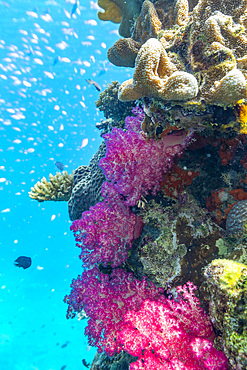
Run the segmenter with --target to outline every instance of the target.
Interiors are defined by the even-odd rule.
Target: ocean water
[[[83,271],[70,226],[66,202],[38,202],[29,198],[28,191],[39,180],[57,172],[56,161],[62,162],[69,173],[82,164],[87,165],[100,144],[102,140],[95,126],[104,116],[97,110],[94,103],[100,93],[93,86],[86,83],[85,79],[93,79],[104,89],[109,82],[116,80],[123,81],[131,75],[132,71],[125,68],[118,68],[110,64],[107,59],[107,50],[119,37],[116,24],[99,21],[97,17],[97,2],[86,0],[80,2],[75,14],[71,16],[74,0],[47,1],[43,0],[8,0],[0,2],[0,232],[0,369],[9,370],[76,370],[85,368],[82,364],[83,357],[88,363],[93,360],[95,349],[88,347],[87,340],[84,336],[85,321],[66,320],[67,305],[63,303],[64,294],[69,293],[71,280]],[[27,269],[18,268],[12,263],[20,256],[28,256],[32,258],[32,266]]]

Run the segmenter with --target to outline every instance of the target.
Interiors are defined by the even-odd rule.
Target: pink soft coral
[[[107,266],[110,263],[112,267],[116,267],[125,262],[128,256],[128,251],[132,246],[132,241],[140,235],[142,226],[142,222],[140,218],[130,211],[129,207],[124,204],[120,196],[116,191],[109,183],[105,182],[102,188],[102,194],[105,198],[104,202],[100,202],[93,206],[87,211],[83,212],[81,219],[74,221],[71,227],[76,239],[77,244],[82,250],[80,257],[83,261],[85,267],[91,267],[97,263]]]
[[[98,347],[99,352],[105,351],[108,355],[112,356],[113,354],[122,350],[122,346],[118,338],[119,333],[124,329],[125,325],[123,321],[124,314],[129,310],[138,310],[145,299],[149,299],[153,301],[164,299],[161,295],[163,289],[155,287],[154,283],[149,283],[144,279],[141,281],[135,278],[132,273],[128,273],[120,269],[116,269],[109,275],[101,273],[96,266],[92,270],[84,271],[82,275],[72,281],[70,295],[65,297],[65,301],[69,304],[67,317],[74,317],[75,313],[84,310],[89,317],[88,323],[85,332],[89,339],[89,344]]]
[[[138,133],[131,130],[125,131],[114,127],[111,132],[103,136],[106,141],[107,149],[106,156],[100,160],[99,165],[102,169],[107,179],[112,183],[114,187],[120,194],[124,196],[126,205],[134,206],[141,197],[141,195],[146,194],[150,191],[154,194],[160,189],[160,184],[162,180],[162,176],[164,172],[171,168],[174,156],[180,153],[186,146],[189,140],[187,135],[183,132],[178,132],[174,134],[165,136],[162,140],[147,139],[143,133]]]
[[[189,285],[177,288],[179,293],[183,292],[184,296],[178,301],[167,299],[163,302],[145,300],[142,304],[141,308],[138,312],[130,311],[124,317],[126,326],[120,334],[119,337],[124,346],[125,350],[134,356],[138,356],[138,360],[130,365],[130,370],[151,370],[155,369],[170,370],[227,370],[227,358],[223,353],[216,350],[213,346],[213,342],[214,334],[212,326],[206,314],[200,306],[199,301],[193,294],[194,287],[192,283],[187,283]]]

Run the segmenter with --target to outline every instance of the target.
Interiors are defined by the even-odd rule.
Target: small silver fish
[[[64,167],[64,164],[61,162],[56,161],[55,164],[59,170],[63,171]]]
[[[91,79],[86,79],[86,82],[91,85],[92,85],[99,91],[101,91],[101,88],[99,84],[93,80]]]

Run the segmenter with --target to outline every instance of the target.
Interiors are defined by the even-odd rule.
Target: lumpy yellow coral
[[[196,78],[192,74],[181,71],[178,70],[174,63],[172,63],[161,43],[157,39],[151,38],[141,48],[136,59],[135,66],[135,70],[133,78],[122,83],[119,90],[119,99],[123,101],[134,100],[145,96],[158,97],[168,100],[179,100],[185,101],[196,96],[198,92],[198,87]]]
[[[99,11],[98,13],[98,17],[100,20],[107,21],[111,21],[114,23],[120,23],[122,19],[122,12],[118,5],[113,2],[114,1],[108,0],[98,0],[98,5],[106,11],[104,12]]]
[[[243,134],[247,134],[247,104],[243,104],[238,107],[239,109],[239,115],[238,119],[240,123],[240,133]]]
[[[29,193],[29,197],[38,201],[41,202],[49,200],[56,201],[68,201],[70,197],[72,191],[73,185],[73,172],[70,176],[66,170],[62,174],[59,172],[54,177],[51,173],[49,176],[49,181],[44,177],[34,185]]]

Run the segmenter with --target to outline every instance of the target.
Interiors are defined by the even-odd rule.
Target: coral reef
[[[247,200],[243,200],[238,202],[233,206],[228,214],[226,221],[226,230],[228,235],[238,237],[242,235],[243,233],[247,231]]]
[[[153,369],[168,369],[172,370],[181,369],[194,369],[203,370],[210,369],[227,370],[227,358],[223,353],[216,350],[213,346],[214,332],[211,324],[206,314],[200,306],[200,302],[194,295],[193,291],[196,287],[191,283],[186,283],[188,284],[177,288],[178,296],[176,300],[167,299],[163,302],[146,300],[142,303],[140,310],[137,312],[130,311],[125,314],[124,318],[127,327],[123,329],[119,336],[124,345],[124,349],[133,356],[138,356],[138,360],[130,365],[130,370]]]
[[[87,211],[83,212],[81,219],[74,221],[71,227],[77,243],[76,245],[82,249],[81,258],[85,267],[90,267],[98,263],[104,265],[111,264],[112,267],[116,267],[125,262],[128,256],[128,251],[132,246],[133,239],[139,236],[141,232],[142,222],[140,218],[130,211],[130,209],[122,202],[121,197],[110,189],[110,185],[106,181],[102,188],[102,194],[107,195],[103,201],[98,203]]]
[[[117,42],[109,51],[109,59],[117,65],[132,66],[135,58],[135,69],[133,80],[126,81],[120,86],[119,98],[124,101],[135,100],[141,97],[160,97],[165,100],[188,101],[199,106],[208,104],[224,106],[236,105],[240,100],[246,98],[246,78],[247,74],[246,65],[247,39],[245,26],[246,6],[242,0],[237,1],[236,8],[232,6],[230,2],[212,0],[210,1],[200,0],[192,13],[188,13],[189,5],[187,0],[176,0],[173,4],[163,1],[158,1],[153,4],[149,1],[145,0],[140,14],[136,21],[131,37]],[[123,52],[124,45],[128,52],[124,57]],[[165,64],[167,71],[163,72]],[[170,77],[170,83],[166,82]],[[183,92],[184,88],[188,90]]]
[[[103,112],[106,119],[113,119],[112,126],[117,125],[117,127],[121,127],[121,121],[124,124],[125,117],[131,115],[132,110],[135,105],[131,102],[123,102],[119,101],[118,96],[118,92],[120,85],[118,81],[114,81],[108,84],[105,90],[100,93],[98,99],[95,104],[98,109]]]
[[[216,328],[221,332],[218,338],[217,347],[222,350],[223,349],[229,360],[230,365],[230,369],[235,370],[235,369],[244,370],[247,366],[247,325],[246,321],[247,305],[247,266],[230,260],[214,260],[205,271],[205,276],[207,281],[210,294],[209,301],[210,317]]]
[[[75,170],[74,177],[74,185],[69,201],[68,206],[70,219],[73,221],[80,218],[83,212],[87,210],[92,206],[96,204],[100,200],[101,192],[101,186],[105,179],[104,175],[102,171],[98,166],[99,161],[105,154],[105,143],[103,142],[100,146],[97,152],[93,157],[90,162],[88,166],[81,166]]]
[[[104,20],[110,20],[116,23],[121,23],[119,29],[119,34],[124,37],[129,37],[131,33],[130,30],[132,26],[134,17],[139,14],[143,0],[98,0],[98,5],[104,9],[105,9],[105,12],[99,12],[98,15],[99,19]]]
[[[140,238],[132,247],[127,264],[135,273],[138,277],[147,276],[154,282],[160,286],[164,286],[182,284],[189,280],[195,282],[199,288],[204,280],[202,271],[211,261],[219,256],[219,249],[216,241],[223,236],[223,232],[216,224],[212,222],[211,217],[191,198],[187,199],[183,199],[183,203],[178,201],[170,203],[166,200],[161,203],[161,197],[158,197],[159,203],[157,203],[153,200],[147,202],[139,214],[145,224]]]
[[[178,70],[174,63],[170,60],[160,41],[151,37],[141,48],[135,62],[135,70],[133,78],[122,83],[119,89],[118,98],[122,101],[136,100],[142,97],[148,96],[151,97],[159,97],[166,100],[178,100],[185,101],[191,99],[197,95],[198,91],[198,86],[196,78],[192,74]]]
[[[99,352],[105,351],[110,356],[121,351],[122,347],[121,343],[118,337],[124,326],[123,317],[128,310],[138,310],[145,299],[149,299],[153,301],[158,300],[162,301],[164,299],[162,295],[163,289],[155,287],[154,283],[148,283],[145,278],[141,281],[136,279],[132,273],[128,273],[121,269],[116,269],[109,275],[101,273],[96,266],[93,269],[84,271],[82,275],[72,281],[70,295],[65,297],[65,300],[69,305],[67,313],[67,317],[73,317],[77,313],[84,309],[89,318],[85,333],[88,336],[90,345],[97,346]]]
[[[37,200],[40,202],[51,200],[52,201],[68,201],[71,195],[73,186],[73,172],[70,176],[66,170],[62,173],[58,172],[54,177],[51,173],[49,176],[49,181],[44,177],[39,181],[32,187],[30,192],[28,193],[30,198]]]
[[[147,141],[143,135],[133,131],[124,131],[120,129],[113,128],[111,133],[103,135],[106,141],[107,151],[106,156],[100,160],[99,165],[102,169],[108,181],[110,181],[118,192],[125,197],[125,204],[134,206],[141,197],[151,191],[155,194],[159,189],[163,173],[171,167],[173,158],[181,152],[188,144],[191,138],[185,133],[181,132],[165,137],[161,141],[156,141],[151,139]]]

